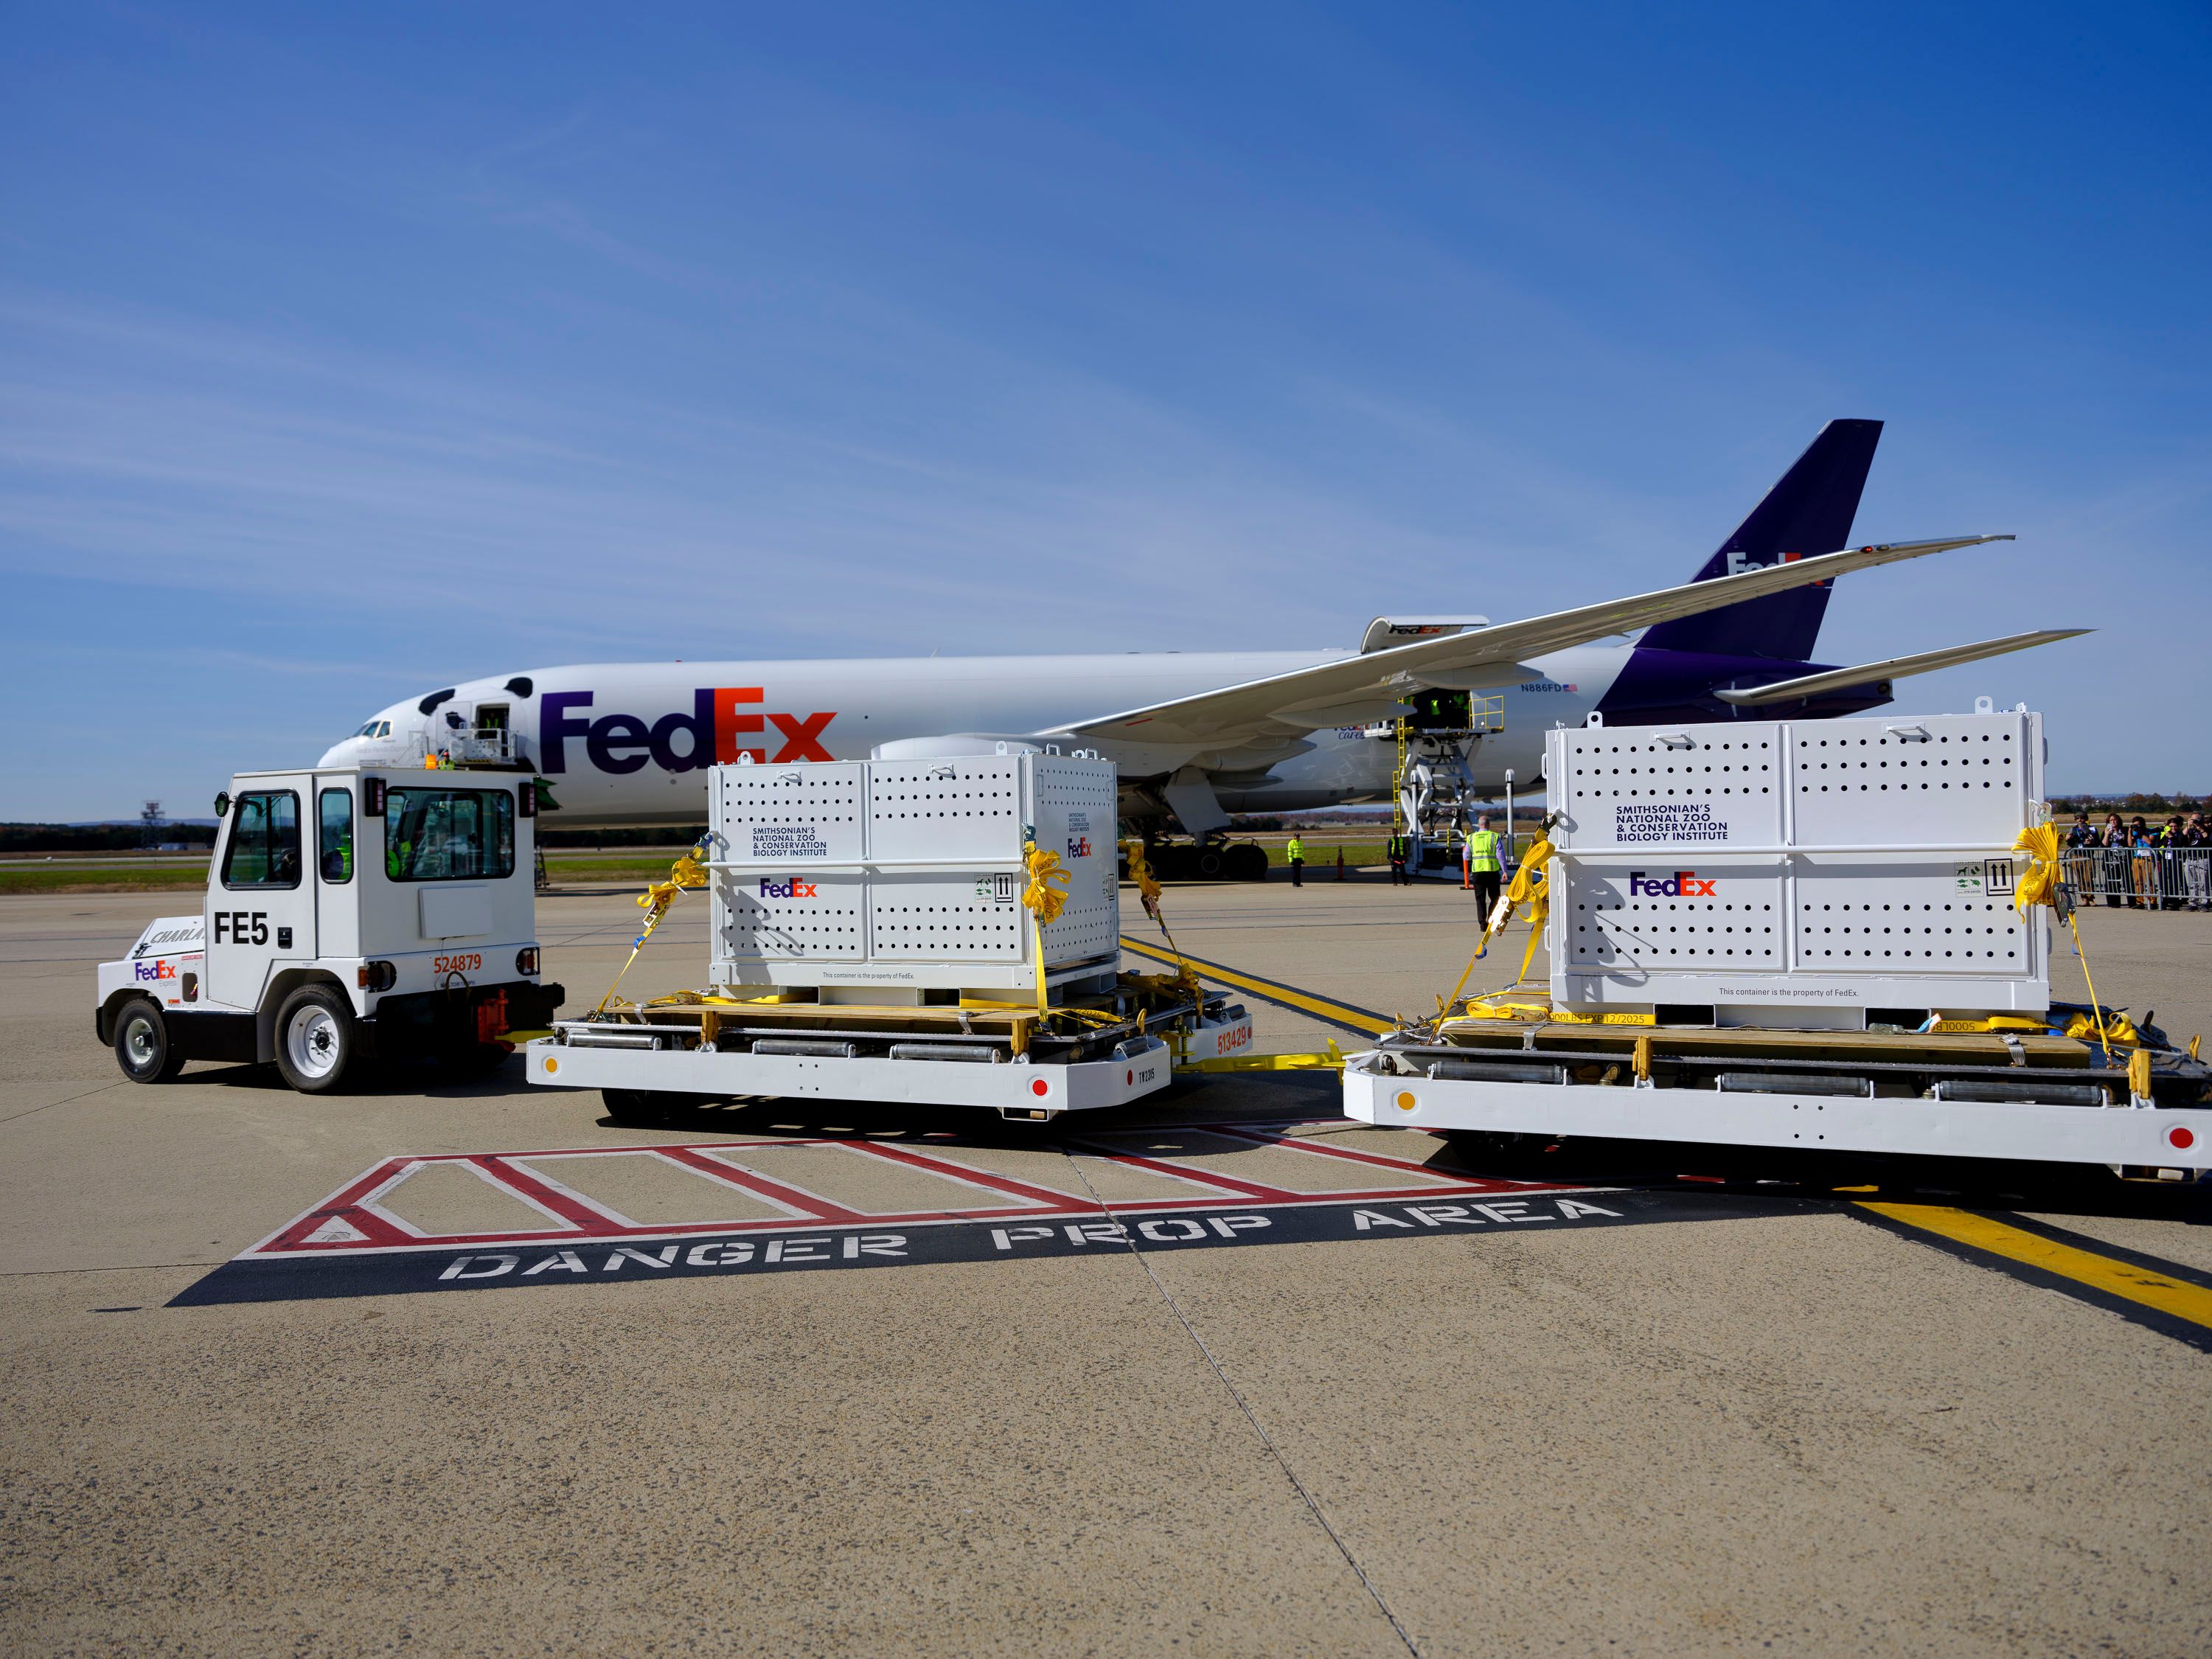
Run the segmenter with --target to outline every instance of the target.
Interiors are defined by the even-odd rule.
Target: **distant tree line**
[[[2137,792],[2127,793],[2074,795],[2051,798],[2049,803],[2054,815],[2085,812],[2096,816],[2115,812],[2124,815],[2184,814],[2212,810],[2212,797],[2182,793],[2166,794]]]
[[[544,848],[588,848],[596,849],[697,844],[708,833],[706,825],[689,829],[676,827],[590,830],[559,830],[541,828],[538,839]]]
[[[0,823],[0,854],[33,853],[85,853],[144,850],[147,837],[144,825],[135,823],[85,825],[38,823]],[[157,829],[160,842],[198,848],[212,848],[215,826],[165,823]]]

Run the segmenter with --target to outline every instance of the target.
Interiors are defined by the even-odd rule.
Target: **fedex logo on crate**
[[[778,882],[770,878],[763,878],[759,883],[759,896],[763,898],[811,899],[817,897],[817,883],[799,880],[794,878]]]
[[[547,692],[541,700],[540,744],[543,771],[550,775],[568,772],[572,744],[580,740],[591,769],[625,775],[652,763],[668,772],[682,772],[738,761],[742,754],[762,764],[836,759],[822,739],[837,711],[817,711],[805,714],[763,710],[765,690],[763,687],[696,688],[691,709],[671,711],[653,720],[622,711],[588,715],[597,695],[590,690]],[[764,736],[770,726],[777,736],[776,747],[744,743],[747,737]]]
[[[1656,879],[1641,872],[1631,872],[1629,887],[1631,896],[1714,897],[1716,878],[1699,878],[1692,872],[1680,871]]]
[[[1087,836],[1070,837],[1066,843],[1068,856],[1072,859],[1090,857],[1093,850],[1091,842]]]

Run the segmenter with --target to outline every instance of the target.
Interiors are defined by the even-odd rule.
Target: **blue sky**
[[[2021,540],[1847,580],[1832,605],[1820,654],[1850,663],[2041,625],[2093,625],[2092,638],[1911,683],[1906,707],[1963,708],[1978,692],[2047,709],[2058,787],[2212,789],[2203,642],[2212,600],[2212,15],[2201,7],[286,7],[15,6],[0,89],[0,819],[128,816],[148,793],[194,812],[233,768],[308,757],[395,697],[477,674],[573,660],[1344,644],[1380,610],[1531,614],[1685,579],[1829,416],[1889,422],[1856,529],[1861,540],[2009,529]]]

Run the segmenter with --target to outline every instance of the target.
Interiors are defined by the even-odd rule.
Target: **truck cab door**
[[[360,957],[360,902],[356,896],[356,775],[319,775],[315,781],[313,861],[316,901],[316,955],[328,959]]]
[[[255,1009],[274,966],[316,956],[315,893],[304,853],[304,821],[309,779],[278,782],[244,780],[224,818],[222,837],[213,863],[206,903],[206,969],[210,1000],[232,1009]]]

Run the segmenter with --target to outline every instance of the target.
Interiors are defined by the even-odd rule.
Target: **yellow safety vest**
[[[1477,830],[1468,836],[1466,844],[1470,852],[1469,865],[1471,869],[1479,872],[1496,872],[1501,869],[1498,850],[1499,837],[1495,831]]]
[[[1288,845],[1286,857],[1293,861],[1303,861],[1304,854],[1302,839],[1293,836]]]

